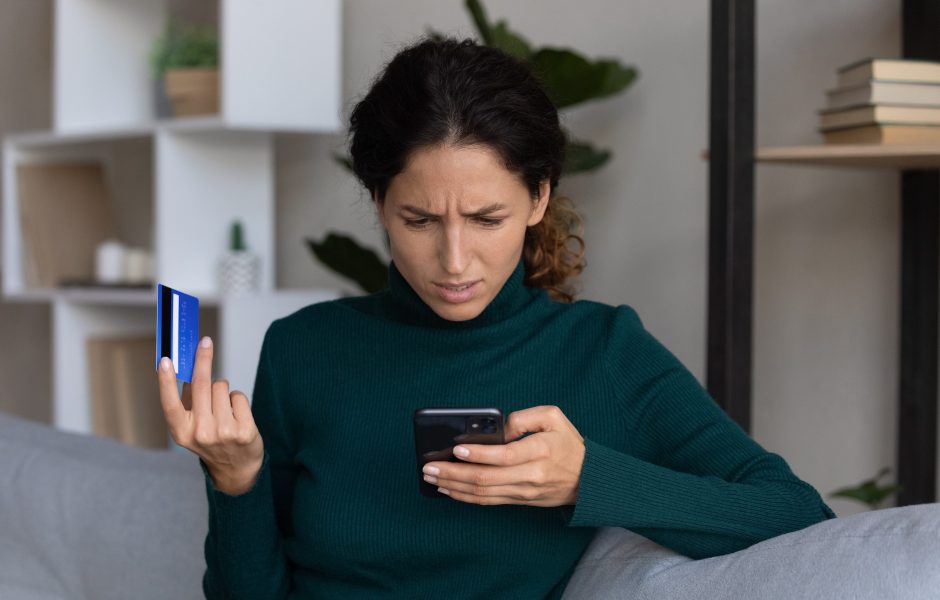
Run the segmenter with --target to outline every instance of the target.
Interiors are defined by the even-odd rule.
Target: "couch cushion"
[[[195,455],[176,451],[134,448],[108,438],[66,432],[0,412],[0,544],[0,597],[23,598],[202,598],[201,578],[205,568],[203,545],[208,526],[208,511],[203,476]]]
[[[852,598],[856,600],[882,600],[888,598],[902,598],[906,600],[937,599],[940,588],[940,504],[932,503],[870,511],[821,522],[807,528],[772,538],[735,553],[698,560],[693,560],[661,546],[634,532],[620,528],[601,528],[583,555],[566,589],[564,599],[647,599],[698,600],[702,598],[721,598],[759,600],[780,600],[834,598]]]

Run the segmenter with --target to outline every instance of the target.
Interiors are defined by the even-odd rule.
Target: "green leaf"
[[[603,97],[618,93],[631,84],[638,74],[635,68],[622,66],[618,61],[606,59],[592,62],[573,50],[547,47],[538,50],[529,59],[533,70],[540,79],[553,103],[559,109],[589,100]]]
[[[481,38],[486,45],[501,49],[509,54],[525,61],[529,59],[532,54],[532,50],[528,41],[521,35],[511,30],[505,20],[500,20],[494,26],[489,23],[484,7],[479,0],[466,0],[465,5],[468,10]]]
[[[353,173],[353,166],[351,158],[343,155],[334,153],[332,156],[334,161],[339,165],[344,168]]]
[[[883,467],[874,478],[865,481],[854,487],[841,488],[835,491],[830,493],[829,498],[837,497],[851,499],[864,503],[871,509],[876,509],[880,503],[888,497],[902,490],[904,486],[896,485],[888,485],[881,488],[876,481],[891,471],[889,467]]]
[[[465,6],[468,11],[481,38],[486,45],[492,45],[492,36],[485,10],[481,3],[477,0],[466,0]]]
[[[569,174],[594,170],[598,168],[607,162],[612,154],[606,150],[596,150],[590,144],[582,142],[577,142],[572,140],[567,144],[565,159],[562,170],[563,174]]]
[[[374,250],[359,245],[352,237],[330,231],[322,241],[306,238],[306,242],[316,258],[329,269],[342,276],[353,281],[368,294],[376,292],[386,287],[388,283],[388,266]]]
[[[623,66],[618,61],[609,59],[599,59],[594,64],[594,68],[601,73],[600,77],[601,83],[594,96],[594,99],[600,98],[617,94],[631,85],[638,76],[638,72],[636,68],[632,66]]]
[[[500,20],[491,30],[492,41],[489,45],[500,49],[515,57],[525,61],[529,60],[533,52],[528,41],[520,35],[510,30],[504,20]]]
[[[162,35],[156,39],[151,50],[150,59],[153,74],[159,78],[167,69],[185,67],[218,67],[218,35],[213,29],[181,25],[176,19],[170,19]]]

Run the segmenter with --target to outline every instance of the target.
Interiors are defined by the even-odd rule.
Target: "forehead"
[[[416,150],[410,155],[405,167],[390,183],[387,195],[393,202],[442,207],[456,201],[463,206],[467,203],[488,203],[498,200],[506,202],[523,201],[528,198],[527,189],[519,176],[504,167],[498,154],[488,147],[480,145],[466,146],[441,145]]]

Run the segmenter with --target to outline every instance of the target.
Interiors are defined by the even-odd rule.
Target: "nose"
[[[443,228],[442,240],[440,241],[439,259],[442,266],[450,275],[459,275],[465,272],[472,258],[471,252],[468,247],[469,237],[463,233],[459,224],[455,224]]]

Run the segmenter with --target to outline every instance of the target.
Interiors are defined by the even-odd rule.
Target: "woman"
[[[689,371],[645,329],[633,308],[575,299],[566,281],[582,269],[582,253],[569,249],[577,216],[554,192],[558,184],[566,141],[554,107],[525,66],[505,53],[468,41],[424,40],[396,54],[349,119],[354,171],[371,196],[392,250],[388,287],[375,294],[314,304],[273,322],[264,337],[251,407],[246,396],[211,378],[211,341],[198,349],[193,382],[180,403],[172,370],[160,373],[163,405],[174,439],[200,456],[210,507],[203,586],[207,597],[558,598],[598,526],[621,526],[693,558],[725,554],[835,516],[813,488],[795,476],[781,457],[763,449],[721,411]],[[459,462],[429,462],[423,477],[440,489],[439,498],[419,494],[411,416],[423,406],[494,406],[507,414],[506,445],[467,445]]]

